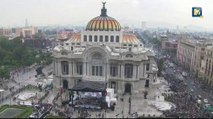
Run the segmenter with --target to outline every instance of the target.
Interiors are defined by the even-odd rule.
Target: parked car
[[[185,77],[187,77],[187,73],[186,72],[182,72],[182,75]]]
[[[207,104],[209,103],[205,104],[205,107],[207,107],[211,106],[211,104]]]
[[[198,99],[197,102],[198,103],[200,104],[201,102],[202,101]]]
[[[206,99],[202,100],[205,102],[203,103],[208,103],[208,100]]]

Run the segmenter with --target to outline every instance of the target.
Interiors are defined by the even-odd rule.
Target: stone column
[[[147,64],[143,63],[143,77],[147,78],[145,77],[146,73],[146,65]]]
[[[125,71],[124,67],[125,69],[124,64],[121,64],[121,78],[124,79],[124,75],[125,73],[123,72]]]
[[[138,65],[133,65],[133,80],[137,79],[136,78],[137,72],[136,74],[137,68],[136,70],[137,66]]]
[[[141,79],[140,78],[140,65],[137,66],[138,70],[138,75],[137,80]]]
[[[110,75],[110,63],[108,61],[107,66],[107,73],[106,71],[107,75],[107,79],[109,79]]]
[[[57,63],[57,74],[58,76],[62,74],[61,71],[61,62],[59,60]]]
[[[71,61],[67,62],[69,63],[69,74],[71,77],[72,73],[72,62]]]
[[[86,69],[87,71],[86,66],[86,62],[83,62],[83,76],[86,76]]]
[[[76,75],[76,71],[77,73],[76,68],[76,62],[73,62],[72,65],[73,75]]]

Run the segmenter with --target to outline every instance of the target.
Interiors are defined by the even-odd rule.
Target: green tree
[[[7,67],[6,69],[4,66],[1,66],[0,69],[0,79],[9,79],[10,77],[10,73]]]
[[[52,61],[52,57],[50,53],[45,53],[39,52],[36,50],[26,46],[24,43],[22,43],[21,37],[14,38],[13,40],[9,40],[5,37],[0,37],[0,57],[1,61],[0,62],[0,66],[11,67],[29,66],[33,64],[34,63],[41,63],[41,61],[44,61],[45,64],[50,64]],[[8,69],[1,69],[1,73],[0,75],[6,78],[8,78],[8,72],[7,74]]]
[[[164,59],[160,58],[162,59],[159,59],[158,64],[158,76],[162,76],[162,74],[161,73],[164,67]]]

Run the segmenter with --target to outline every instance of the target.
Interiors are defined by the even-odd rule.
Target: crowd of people
[[[195,98],[191,95],[186,92],[182,93],[178,93],[165,97],[165,101],[166,100],[175,104],[176,106],[176,107],[168,111],[165,111],[164,114],[166,117],[175,117],[180,118],[178,117],[185,118],[198,118],[205,117],[207,118],[211,116],[211,115],[204,110],[204,108],[203,108],[197,103]]]
[[[164,111],[163,113],[165,117],[186,118],[200,118],[204,117],[208,118],[212,116],[209,112],[206,112],[202,105],[202,104],[197,103],[197,97],[191,94],[191,92],[187,90],[187,86],[184,82],[180,80],[173,74],[166,74],[165,79],[169,82],[171,90],[175,92],[173,95],[171,95],[165,96],[165,100],[166,100],[173,103],[176,107],[171,109],[171,110]],[[187,78],[193,78],[195,77],[190,76]],[[199,83],[197,82],[196,82],[194,83]]]
[[[184,92],[186,90],[186,86],[183,81],[180,80],[175,77],[173,77],[175,76],[171,74],[167,74],[166,73],[165,78],[169,83],[170,85],[170,89],[175,92]]]
[[[10,94],[9,94],[5,96],[1,96],[0,99],[0,103],[2,103],[7,100],[12,99],[13,99],[14,102],[16,98],[13,98],[14,96],[27,89],[32,88],[34,88],[30,85],[26,85],[28,86],[24,86],[17,89],[12,89],[14,88],[10,89]]]

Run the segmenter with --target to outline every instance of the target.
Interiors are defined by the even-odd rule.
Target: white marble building
[[[71,39],[60,44],[54,48],[53,57],[54,55],[54,86],[57,88],[71,89],[79,81],[85,80],[90,81],[96,81],[105,82],[107,86],[115,89],[115,92],[122,94],[123,93],[137,93],[145,90],[145,86],[147,86],[157,78],[157,68],[156,64],[154,60],[154,54],[151,50],[144,48],[143,43],[134,34],[123,31],[118,21],[111,17],[107,16],[107,11],[104,3],[101,11],[101,15],[92,19],[87,25],[85,30],[81,31],[80,33],[76,33],[72,35]]]

